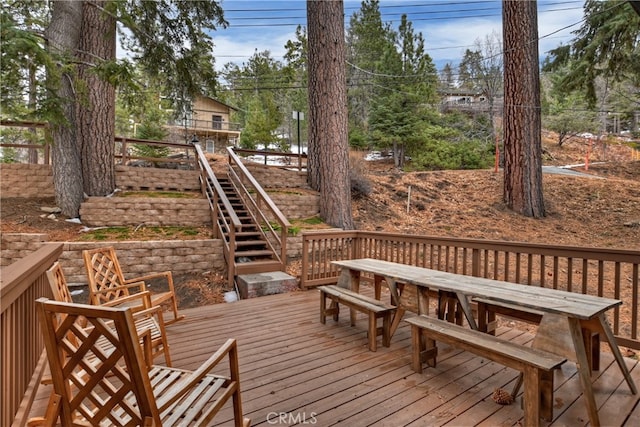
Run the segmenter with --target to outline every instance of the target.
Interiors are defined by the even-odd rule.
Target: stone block
[[[253,274],[241,275],[237,278],[240,297],[243,299],[275,294],[290,292],[298,289],[298,280],[284,272],[278,271],[273,272],[269,272]]]

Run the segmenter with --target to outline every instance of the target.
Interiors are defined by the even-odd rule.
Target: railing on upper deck
[[[640,303],[640,251],[602,248],[588,248],[482,240],[421,236],[362,231],[315,231],[303,233],[301,285],[305,288],[336,282],[339,270],[330,263],[335,260],[362,258],[372,258],[456,273],[512,282],[600,296],[622,300],[623,304],[608,315],[619,344],[634,349],[640,349]]]
[[[116,137],[116,146],[115,159],[119,159],[119,164],[126,165],[133,161],[140,161],[148,163],[174,165],[192,170],[196,168],[197,160],[194,144],[174,143],[160,141],[121,137]],[[154,147],[167,150],[169,155],[160,157],[142,156],[136,154],[132,146],[143,146]]]
[[[45,273],[59,257],[62,252],[63,244],[44,244],[40,249],[12,264],[3,268],[0,280],[0,304],[1,308],[0,329],[0,353],[2,357],[2,364],[0,379],[2,386],[1,412],[0,425],[9,426],[15,421],[15,425],[24,425],[44,369],[46,357],[44,350],[44,342],[39,326],[34,301],[40,297],[54,298]]]
[[[11,128],[26,128],[30,131],[34,131],[41,128],[44,132],[42,137],[43,144],[27,143],[14,143],[4,142],[0,143],[0,149],[9,149],[24,152],[17,155],[17,161],[26,160],[30,163],[36,164],[41,163],[46,165],[50,164],[50,145],[43,142],[50,139],[49,131],[49,127],[47,123],[39,122],[35,122],[0,120],[0,126]]]
[[[114,162],[125,165],[133,161],[139,161],[156,164],[174,165],[188,169],[195,169],[196,161],[194,146],[190,144],[168,142],[124,137],[119,136],[115,138],[115,145]],[[20,155],[18,160],[26,158],[32,163],[50,164],[50,144],[8,143],[0,143],[0,148],[21,151],[27,151],[26,155]],[[40,122],[18,122],[2,120],[0,126],[11,128],[44,129],[45,135],[41,138],[45,141],[50,139],[49,132],[49,124]],[[141,146],[154,147],[167,149],[169,156],[156,157],[137,155],[131,146]],[[32,152],[38,153],[35,157]],[[32,158],[36,160],[31,162]]]
[[[289,169],[294,168],[300,171],[305,170],[307,166],[307,155],[303,153],[299,154],[269,150],[254,150],[235,148],[232,150],[237,154],[247,156],[263,157],[263,163],[285,168]],[[277,163],[274,165],[274,159]]]

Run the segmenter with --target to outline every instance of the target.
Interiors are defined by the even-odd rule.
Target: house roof
[[[219,100],[205,95],[198,95],[202,97],[202,98],[206,98],[210,100],[214,101],[227,107],[235,111],[240,111],[239,108],[235,107],[234,107]]]

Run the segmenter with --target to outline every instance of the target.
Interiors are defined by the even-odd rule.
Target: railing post
[[[127,142],[126,138],[122,137],[121,139],[122,143],[121,152],[122,164],[123,166],[127,164]]]
[[[480,273],[481,271],[480,267],[481,259],[480,254],[480,250],[476,248],[475,248],[473,249],[472,250],[472,269],[471,274],[476,277],[480,277]]]
[[[362,258],[362,241],[359,233],[356,233],[355,237],[354,238],[354,254],[355,258]]]
[[[302,237],[302,244],[301,277],[301,286],[303,289],[305,288],[309,272],[309,243],[307,238],[303,232]]]

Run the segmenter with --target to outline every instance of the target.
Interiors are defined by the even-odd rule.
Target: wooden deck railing
[[[194,144],[173,143],[161,141],[121,137],[116,137],[115,140],[116,145],[114,159],[119,159],[119,163],[125,165],[132,161],[138,161],[149,162],[155,164],[173,164],[191,170],[195,169],[197,162],[195,148]],[[184,153],[186,157],[172,155],[160,157],[153,157],[136,155],[131,149],[132,146],[144,146],[167,149],[174,154],[180,154]]]
[[[253,150],[237,148],[232,149],[236,154],[244,156],[250,156],[263,157],[265,165],[269,164],[270,160],[276,159],[282,163],[277,165],[276,166],[289,169],[294,168],[301,171],[306,169],[307,165],[307,154],[299,154],[287,152],[264,150]]]
[[[328,232],[308,232],[303,234],[301,285],[306,288],[337,281],[338,269],[330,263],[335,260],[361,258],[367,257],[462,274],[568,291],[601,296],[623,300],[623,305],[612,311],[609,319],[620,345],[640,350],[640,277],[640,251],[602,248],[590,248],[482,240],[447,238],[361,231],[332,231]]]
[[[22,259],[2,269],[0,280],[0,304],[1,308],[0,329],[0,353],[2,360],[0,379],[2,386],[1,412],[0,425],[9,427],[15,420],[15,425],[24,425],[25,419],[34,397],[34,392],[40,380],[45,364],[44,342],[39,328],[34,301],[40,297],[53,297],[45,272],[58,258],[62,252],[63,245],[59,243],[50,243]]]

